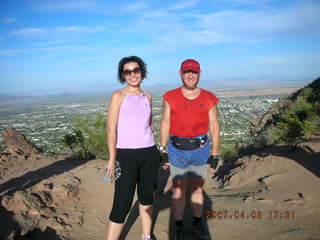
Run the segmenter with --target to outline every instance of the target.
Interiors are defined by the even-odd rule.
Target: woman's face
[[[138,63],[136,62],[128,62],[130,63],[126,63],[123,67],[123,69],[122,73],[126,82],[129,86],[136,87],[140,86],[141,80],[142,82],[141,72],[141,68],[140,68]]]

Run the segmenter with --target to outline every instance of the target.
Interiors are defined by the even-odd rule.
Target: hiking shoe
[[[210,236],[208,232],[206,231],[204,226],[202,222],[196,225],[193,225],[192,230],[193,233],[197,240],[209,240],[210,238]]]
[[[142,236],[141,240],[152,240],[151,236]]]
[[[172,240],[184,240],[184,231],[182,227],[175,227],[174,229],[173,236]]]

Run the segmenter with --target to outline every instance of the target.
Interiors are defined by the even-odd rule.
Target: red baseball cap
[[[188,59],[184,61],[183,61],[181,65],[181,72],[183,73],[189,70],[199,73],[200,71],[200,66],[199,62],[195,61],[197,60],[192,59]]]

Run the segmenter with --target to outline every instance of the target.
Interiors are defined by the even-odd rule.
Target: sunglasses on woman
[[[132,73],[136,74],[140,74],[141,72],[141,71],[140,67],[137,67],[132,70],[128,69],[127,69],[123,71],[123,75],[126,76],[130,76]]]

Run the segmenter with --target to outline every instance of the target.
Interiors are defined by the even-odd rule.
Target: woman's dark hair
[[[125,57],[121,59],[118,65],[118,79],[121,84],[123,84],[125,83],[125,79],[122,73],[123,73],[123,66],[128,63],[130,62],[134,62],[138,63],[139,66],[141,70],[141,74],[142,80],[147,77],[147,64],[140,58],[136,56],[128,56],[130,57]]]

